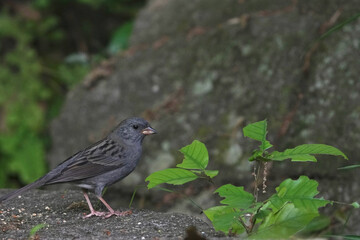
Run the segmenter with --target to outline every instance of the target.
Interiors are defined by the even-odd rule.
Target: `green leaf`
[[[317,161],[315,157],[309,154],[324,154],[345,157],[343,158],[348,159],[346,155],[338,149],[334,147],[328,145],[322,144],[303,144],[291,149],[286,149],[284,152],[280,152],[274,151],[269,157],[271,160],[280,161],[287,159],[291,159],[291,161],[310,161],[315,162]]]
[[[212,207],[206,210],[204,210],[205,215],[207,216],[210,221],[213,221],[215,217],[215,215],[218,215],[224,213],[230,212],[234,212],[233,208],[228,206],[214,206],[216,207]]]
[[[341,29],[341,28],[350,23],[354,21],[358,18],[360,17],[360,13],[359,13],[355,14],[355,15],[340,23],[331,28],[320,37],[320,41],[321,40],[327,37],[334,32]]]
[[[257,231],[253,234],[249,236],[249,239],[287,239],[302,229],[313,219],[319,215],[317,212],[309,212],[302,209],[296,208],[293,203],[288,203],[282,207],[279,211],[273,212],[267,216],[265,220],[260,225]]]
[[[348,240],[360,240],[360,236],[358,235],[343,235],[343,237],[342,235],[343,239]]]
[[[263,152],[259,150],[255,150],[251,156],[250,156],[249,160],[250,162],[260,158],[261,160],[263,153]]]
[[[212,178],[218,175],[219,171],[217,170],[204,170],[204,172],[208,177]]]
[[[133,23],[131,22],[127,22],[116,29],[112,37],[108,46],[108,51],[110,54],[114,54],[121,50],[123,50],[127,48],[128,46],[128,41],[132,31],[133,27]]]
[[[307,224],[305,228],[300,231],[299,235],[302,236],[311,234],[315,232],[318,232],[326,228],[330,225],[331,221],[330,217],[326,216],[317,216],[319,217],[315,217],[309,224]]]
[[[224,233],[228,233],[230,232],[234,234],[239,234],[245,231],[245,230],[241,223],[238,219],[240,218],[240,213],[238,212],[233,212],[229,213],[225,213],[220,215],[216,215],[214,221],[212,222],[216,231],[223,231]]]
[[[260,210],[256,213],[254,217],[255,217],[257,221],[261,219],[263,219],[267,217],[271,212],[271,210],[269,209],[263,209],[265,210]]]
[[[360,204],[357,202],[353,202],[351,205],[355,208],[360,208]]]
[[[288,202],[293,203],[296,208],[303,209],[307,211],[318,212],[318,208],[324,206],[331,202],[323,199],[314,198],[318,193],[317,188],[318,184],[315,180],[311,180],[305,176],[300,176],[298,180],[287,179],[284,181],[276,188],[277,194],[275,194],[269,199],[273,206],[277,209],[281,208]]]
[[[174,168],[171,168],[167,169],[156,172],[153,173],[146,178],[145,181],[149,181],[149,184],[147,185],[148,189],[150,189],[160,184],[164,183],[176,185],[180,185],[190,181],[192,181],[198,178],[198,176],[190,171],[189,170]]]
[[[47,224],[43,223],[41,224],[39,224],[33,227],[30,231],[30,237],[36,236],[34,235],[41,229],[48,226]]]
[[[263,151],[272,147],[272,146],[269,141],[266,140],[267,130],[267,122],[268,121],[264,120],[262,121],[261,121],[250,124],[243,128],[243,133],[245,137],[248,137],[261,142],[260,150]]]
[[[233,233],[238,234],[244,232],[245,230],[238,219],[242,213],[240,212],[236,212],[233,207],[225,206],[215,206],[204,211],[205,214],[213,224],[215,230],[224,232],[226,235],[230,231]]]
[[[249,193],[245,191],[243,187],[237,187],[230,184],[227,184],[222,186],[215,191],[216,194],[217,192],[220,196],[226,198],[221,201],[222,204],[226,204],[231,207],[235,208],[246,209],[250,207],[254,202],[255,200],[252,194]]]
[[[207,167],[209,159],[208,154],[208,152],[204,144],[197,140],[194,140],[191,144],[184,147],[180,149],[180,152],[183,153],[184,157],[185,157],[182,163],[177,165],[177,167],[189,169],[199,169],[203,170]]]
[[[356,164],[358,165],[351,165],[339,168],[337,169],[342,170],[348,170],[356,168],[359,168],[360,166],[360,164]]]

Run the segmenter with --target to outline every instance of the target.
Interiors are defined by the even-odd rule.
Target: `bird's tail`
[[[21,188],[4,195],[0,197],[0,203],[7,201],[31,189],[40,187],[46,184],[46,181],[49,179],[46,179],[46,174],[45,176],[39,179],[34,182],[27,185]]]

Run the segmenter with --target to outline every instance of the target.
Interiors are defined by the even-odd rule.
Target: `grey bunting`
[[[145,119],[133,117],[135,118],[129,118],[121,122],[108,136],[96,143],[80,151],[67,159],[45,175],[34,182],[1,197],[0,198],[0,203],[11,199],[31,189],[47,185],[62,183],[72,183],[81,188],[90,210],[90,213],[83,217],[99,216],[107,218],[114,215],[119,216],[127,214],[127,212],[114,211],[107,202],[102,198],[103,189],[121,180],[131,173],[137,165],[141,156],[143,139],[147,135],[155,134],[156,132]],[[107,208],[109,212],[103,212],[95,211],[90,201],[87,192],[92,191],[96,196]]]

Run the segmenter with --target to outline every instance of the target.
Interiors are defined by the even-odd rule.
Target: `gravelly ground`
[[[221,234],[215,232],[212,227],[198,218],[178,213],[165,213],[134,209],[132,215],[105,219],[94,217],[86,219],[82,218],[83,214],[88,213],[88,209],[86,204],[83,199],[81,192],[75,191],[52,191],[32,190],[24,195],[15,199],[0,205],[0,239],[28,239],[31,231],[34,227],[40,224],[46,224],[46,226],[37,231],[35,239],[130,239],[184,239],[186,236],[186,230],[191,226],[195,226],[199,234],[209,239],[223,238]],[[0,190],[1,195],[9,190]],[[95,204],[95,208],[103,207],[99,204]],[[91,199],[94,203],[98,201]]]

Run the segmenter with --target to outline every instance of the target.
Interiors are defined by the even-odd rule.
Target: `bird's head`
[[[135,117],[131,118],[129,118],[122,121],[114,130],[111,134],[115,134],[115,137],[120,138],[123,142],[128,144],[141,143],[145,136],[148,135],[155,134],[156,130],[151,127],[149,123],[145,120],[141,118]]]

